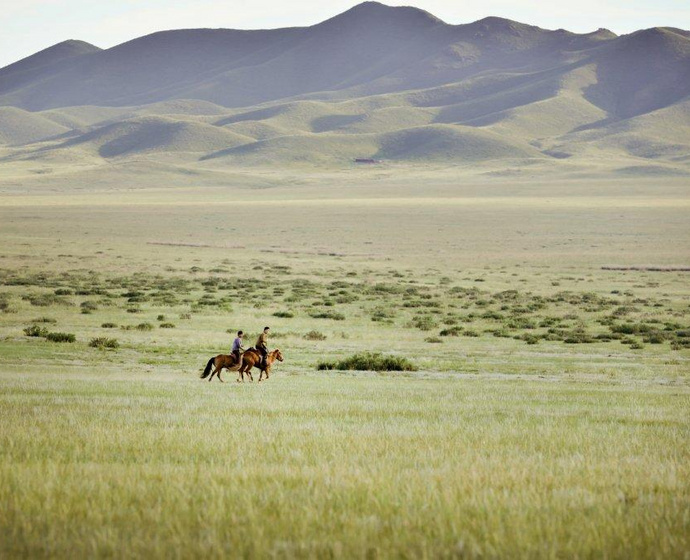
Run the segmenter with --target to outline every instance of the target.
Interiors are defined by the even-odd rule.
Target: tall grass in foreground
[[[599,385],[559,381],[434,380],[330,376],[276,376],[263,385],[206,385],[192,377],[86,374],[74,380],[41,374],[0,376],[0,557],[91,557],[95,556],[216,557],[258,556],[309,557],[682,557],[690,547],[690,430],[688,389],[647,384]]]

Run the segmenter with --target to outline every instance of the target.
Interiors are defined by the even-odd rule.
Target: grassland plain
[[[571,178],[554,181],[471,175],[459,179],[446,169],[289,172],[240,172],[227,185],[162,189],[143,184],[51,186],[38,177],[24,190],[6,183],[0,202],[0,556],[469,557],[686,557],[690,546],[690,295],[686,271],[602,269],[608,265],[689,265],[688,187],[681,179],[601,181]],[[263,384],[203,383],[197,375],[210,356],[228,349],[232,331],[241,328],[253,335],[268,322],[273,328],[272,346],[281,347],[287,358]],[[320,360],[345,358],[365,350],[409,357],[419,371],[386,374],[316,371]],[[105,339],[117,340],[117,348],[103,348]]]

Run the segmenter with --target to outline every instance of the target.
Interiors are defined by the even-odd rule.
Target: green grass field
[[[37,179],[35,189],[21,188],[6,176],[0,206],[0,557],[530,557],[685,558],[690,550],[690,272],[668,268],[690,266],[687,185],[681,180],[512,179],[474,175],[454,177],[451,169],[343,171],[239,173],[225,186],[152,187],[151,177],[127,186],[76,184],[62,192]],[[266,383],[235,383],[233,373],[224,373],[225,385],[197,378],[209,357],[229,350],[233,331],[242,328],[253,338],[266,323],[272,326],[271,344],[286,355]],[[366,351],[410,359],[416,372],[317,371],[323,360],[341,360]],[[115,348],[99,348],[94,339],[115,339]]]

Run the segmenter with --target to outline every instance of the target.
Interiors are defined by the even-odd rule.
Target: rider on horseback
[[[235,364],[240,364],[242,358],[242,354],[244,350],[242,345],[243,341],[243,331],[237,331],[237,337],[233,340],[232,352],[231,352],[235,359]]]
[[[267,366],[266,360],[268,352],[267,345],[267,341],[270,328],[267,325],[259,336],[255,345],[255,347],[261,355],[262,359],[261,363],[262,369],[265,369]]]

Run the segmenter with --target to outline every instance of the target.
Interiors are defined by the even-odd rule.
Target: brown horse
[[[266,360],[266,369],[262,368],[261,359],[261,355],[255,348],[249,348],[243,355],[242,365],[239,369],[239,377],[237,381],[244,381],[244,374],[246,373],[249,377],[250,381],[254,381],[251,372],[252,367],[256,367],[261,370],[259,379],[259,383],[262,380],[264,373],[267,380],[269,378],[270,370],[272,365],[276,360],[282,362],[284,359],[280,350],[276,349],[268,353]]]
[[[210,382],[213,378],[215,374],[221,382],[224,382],[221,377],[221,371],[224,367],[230,371],[236,371],[239,369],[240,365],[236,363],[235,356],[233,355],[222,355],[222,354],[211,358],[208,362],[204,371],[201,376],[202,380],[211,374],[208,380]]]

